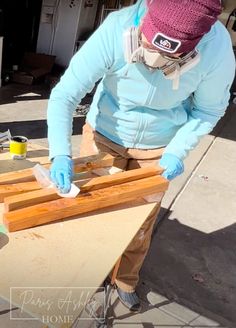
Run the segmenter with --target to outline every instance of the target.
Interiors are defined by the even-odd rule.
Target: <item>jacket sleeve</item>
[[[231,46],[229,46],[226,52],[222,54],[202,79],[197,89],[192,96],[192,107],[189,113],[188,120],[178,131],[175,136],[167,146],[164,153],[170,153],[175,155],[182,160],[186,158],[190,150],[194,149],[197,145],[202,137],[207,134],[210,133],[221,117],[224,115],[228,105],[230,96],[230,89],[235,73],[235,59]],[[214,54],[212,54],[212,58],[214,58]]]
[[[49,157],[51,159],[58,155],[67,155],[71,156],[72,152],[71,147],[72,123],[73,119],[73,113],[77,106],[85,95],[92,90],[96,83],[109,69],[112,65],[114,60],[115,20],[111,13],[103,23],[93,34],[83,46],[73,57],[67,69],[58,84],[53,89],[50,96],[48,104],[47,115],[49,150]]]

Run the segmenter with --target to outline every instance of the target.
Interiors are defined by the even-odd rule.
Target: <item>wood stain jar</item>
[[[24,159],[26,158],[27,150],[28,139],[26,137],[22,136],[13,136],[10,141],[10,154],[13,160],[14,159]]]

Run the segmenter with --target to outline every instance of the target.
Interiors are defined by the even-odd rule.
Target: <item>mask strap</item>
[[[180,66],[177,62],[175,66],[176,66],[176,68],[175,73],[173,79],[172,89],[174,90],[178,90],[179,89],[180,79]]]
[[[137,62],[139,61],[139,57],[138,59],[137,57],[135,61],[134,59],[137,54],[139,54],[137,55],[143,57],[143,49],[144,48],[140,47],[136,49],[132,54],[130,59],[131,63],[133,62]],[[140,53],[141,50],[141,55]]]

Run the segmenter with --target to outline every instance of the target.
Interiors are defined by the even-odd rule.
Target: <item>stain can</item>
[[[10,141],[10,154],[13,159],[22,159],[26,158],[27,150],[28,139],[26,137],[22,136],[13,136]]]

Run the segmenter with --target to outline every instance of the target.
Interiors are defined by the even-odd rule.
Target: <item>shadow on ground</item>
[[[8,122],[0,123],[0,131],[5,131],[9,129],[10,129],[12,135],[22,135],[22,131],[24,131],[24,136],[25,136],[29,139],[34,139],[47,138],[47,124],[46,120],[33,120],[31,121],[24,121]],[[85,121],[85,117],[75,117],[73,121],[73,135],[83,134],[82,133],[82,126],[84,125]]]
[[[32,101],[37,100],[48,99],[50,95],[50,90],[48,86],[44,84],[32,85],[32,86],[17,84],[10,84],[0,88],[0,105],[8,104],[13,103],[17,103],[21,101],[25,101],[29,100]],[[22,135],[23,130],[25,136],[30,139],[36,139],[47,138],[47,123],[45,119],[34,119],[36,120],[16,121],[12,121],[8,122],[0,123],[0,131],[5,131],[8,129],[10,129],[12,135]],[[75,116],[73,120],[73,135],[82,135],[82,127],[84,124],[86,118],[84,114],[80,116]],[[86,104],[90,104],[92,100],[91,94],[87,94],[81,101],[81,105]]]
[[[228,129],[224,127],[234,124],[235,127],[236,121],[236,114],[235,116],[236,109],[236,105],[232,103],[231,103],[228,108],[225,115],[224,116],[218,123],[211,133],[211,135],[215,136],[216,137],[220,135],[220,137],[226,139],[234,141],[236,141],[236,129],[228,128]]]
[[[179,223],[180,219],[169,220],[167,216],[156,228],[149,253],[145,260],[141,273],[141,280],[159,293],[176,302],[182,304],[203,315],[230,327],[235,328],[236,322],[236,313],[235,309],[236,299],[236,253],[234,248],[236,236],[236,224],[227,227],[209,234],[206,234]]]
[[[2,105],[12,103],[16,103],[16,102],[29,100],[34,101],[32,100],[48,99],[50,92],[49,88],[45,84],[31,85],[13,84],[9,84],[0,88],[0,105]]]
[[[1,232],[0,233],[0,249],[7,245],[9,241],[9,239],[7,235],[5,233]]]

